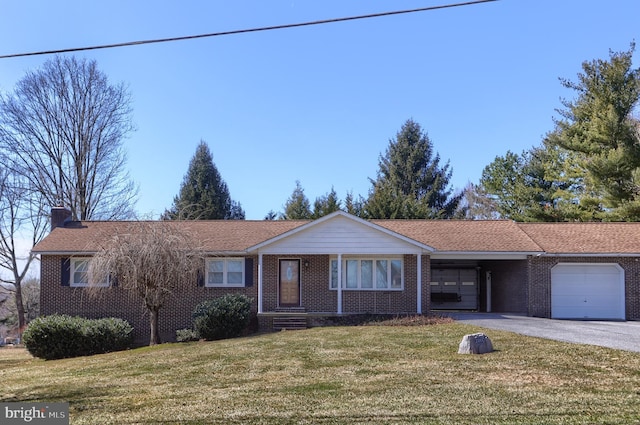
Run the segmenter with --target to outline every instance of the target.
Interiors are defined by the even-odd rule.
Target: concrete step
[[[273,318],[273,330],[300,330],[308,328],[307,317],[301,314],[293,316],[277,316]]]

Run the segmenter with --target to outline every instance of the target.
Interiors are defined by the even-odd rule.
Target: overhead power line
[[[499,0],[477,0],[466,2],[427,7],[407,10],[393,11],[371,14],[322,20],[299,23],[244,29],[177,37],[143,40],[101,45],[32,52],[0,55],[0,59],[64,53],[93,50],[149,44],[179,41],[222,36],[282,29],[316,25],[373,18],[380,17],[428,11],[441,9],[459,7],[498,1]]]

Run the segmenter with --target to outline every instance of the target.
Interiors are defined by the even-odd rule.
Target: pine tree
[[[281,218],[288,220],[299,220],[312,218],[312,215],[309,201],[305,194],[303,189],[301,186],[300,181],[296,181],[296,186],[291,196],[287,201],[284,208],[284,212]]]
[[[164,213],[163,219],[180,219],[203,220],[224,219],[245,219],[245,214],[240,204],[231,199],[227,185],[222,178],[213,161],[213,157],[206,143],[201,141],[195,152],[181,186],[179,194],[174,199],[172,207]]]
[[[364,217],[364,206],[366,201],[360,194],[358,199],[355,198],[352,191],[349,191],[346,196],[344,203],[344,211],[350,214],[360,217]]]
[[[585,182],[584,171],[579,165],[579,158],[576,154],[556,146],[548,141],[556,135],[552,133],[545,138],[541,146],[532,148],[518,155],[510,151],[503,157],[499,156],[483,170],[477,193],[486,196],[501,218],[517,221],[551,222],[560,221],[587,221],[600,220],[603,213],[597,202],[593,202],[585,191]]]
[[[600,202],[600,208],[607,212],[603,218],[609,220],[640,220],[640,128],[638,120],[633,115],[640,99],[640,68],[632,68],[632,58],[635,47],[633,43],[629,51],[617,53],[611,51],[609,61],[595,60],[582,63],[583,72],[578,74],[578,83],[565,80],[561,80],[564,87],[574,90],[578,97],[572,101],[563,101],[564,110],[559,110],[561,117],[556,123],[558,128],[551,139],[554,144],[579,155],[582,159],[581,165],[586,175],[584,179],[587,187],[585,203]]]
[[[376,180],[371,180],[373,187],[366,202],[364,215],[369,218],[450,218],[454,216],[458,205],[462,197],[462,193],[454,195],[449,185],[452,173],[448,161],[444,166],[440,166],[440,155],[433,152],[433,144],[419,124],[410,119],[405,122],[395,139],[390,140],[385,155],[379,157],[379,170]]]
[[[323,196],[319,197],[315,200],[313,209],[312,218],[316,219],[341,209],[341,203],[334,188],[332,187],[331,191],[327,194]]]

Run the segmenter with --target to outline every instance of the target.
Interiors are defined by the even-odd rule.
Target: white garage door
[[[566,319],[604,319],[625,320],[625,297],[624,270],[617,264],[561,264],[554,266],[551,272],[551,318]]]

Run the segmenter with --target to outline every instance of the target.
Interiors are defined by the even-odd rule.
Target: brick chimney
[[[71,220],[72,215],[71,211],[66,208],[62,207],[53,207],[51,210],[51,232],[57,227],[64,227],[65,223]]]

